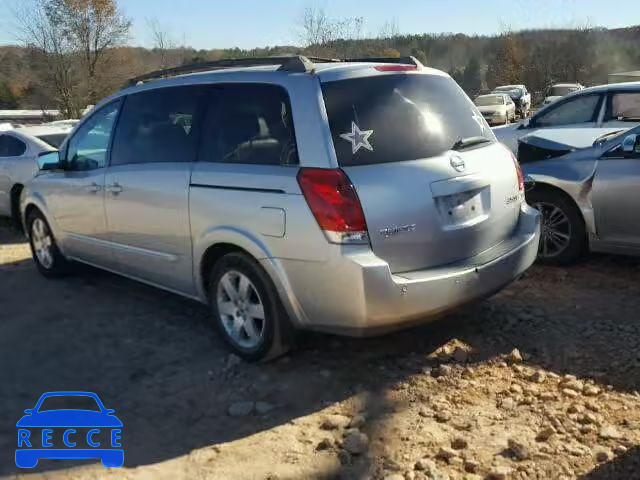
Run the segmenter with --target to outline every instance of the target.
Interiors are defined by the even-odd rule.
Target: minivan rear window
[[[471,101],[450,77],[433,75],[395,74],[325,82],[322,87],[332,137],[339,166],[353,166],[403,161],[436,156],[452,148],[453,144],[460,139],[481,136],[494,141],[490,129]]]

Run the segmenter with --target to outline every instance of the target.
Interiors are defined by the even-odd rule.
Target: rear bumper
[[[506,114],[504,115],[500,115],[486,116],[484,117],[488,124],[492,126],[495,125],[500,125],[505,123],[507,119],[507,115]]]
[[[454,264],[436,268],[399,274],[392,274],[387,263],[374,255],[369,248],[337,247],[329,261],[320,263],[280,260],[281,271],[287,278],[280,284],[289,284],[285,291],[280,291],[286,307],[295,324],[302,328],[354,335],[374,334],[426,321],[468,303],[480,300],[492,295],[524,273],[536,259],[540,234],[540,217],[537,211],[523,204],[518,225],[513,236],[479,255]]]

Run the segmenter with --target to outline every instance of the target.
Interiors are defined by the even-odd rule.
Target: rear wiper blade
[[[455,142],[451,148],[451,150],[462,150],[469,147],[485,143],[491,143],[491,140],[485,137],[479,136],[475,136],[471,137],[463,138]]]

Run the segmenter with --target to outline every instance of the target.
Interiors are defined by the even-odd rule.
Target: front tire
[[[585,250],[586,244],[586,231],[583,218],[578,208],[572,200],[561,193],[547,190],[535,189],[527,194],[527,200],[530,205],[540,211],[542,215],[542,227],[538,259],[543,264],[560,266],[571,264],[578,260]]]
[[[33,258],[40,273],[46,277],[59,277],[69,272],[69,263],[62,254],[57,245],[50,227],[43,214],[38,211],[31,212],[27,219],[27,225],[29,240]]]
[[[247,361],[253,362],[273,359],[287,352],[290,348],[292,341],[292,329],[275,287],[268,275],[254,259],[242,252],[234,252],[226,255],[217,261],[211,272],[209,284],[209,298],[215,324],[228,345],[234,352]]]

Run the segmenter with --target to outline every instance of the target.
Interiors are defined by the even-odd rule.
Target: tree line
[[[292,54],[337,58],[376,56],[394,57],[412,55],[426,65],[446,71],[472,96],[501,84],[523,83],[532,91],[541,93],[553,83],[565,81],[589,85],[606,83],[608,73],[640,69],[640,26],[612,30],[588,27],[549,30],[507,31],[491,36],[455,34],[401,34],[394,21],[383,25],[377,35],[364,34],[365,19],[361,17],[345,18],[330,17],[323,9],[306,8],[291,27],[298,33],[300,46],[290,45],[249,49],[194,49],[183,45],[155,19],[149,19],[147,25],[154,48],[129,47],[131,22],[119,7],[116,0],[22,0],[15,13],[20,45],[0,47],[0,109],[27,108],[59,108],[65,117],[78,117],[83,109],[121,87],[127,79],[155,69],[208,60]]]

